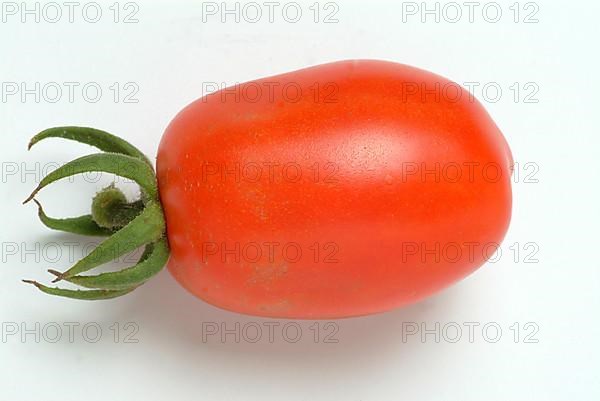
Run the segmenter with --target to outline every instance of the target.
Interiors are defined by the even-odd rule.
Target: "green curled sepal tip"
[[[41,222],[47,227],[52,229],[81,235],[98,236],[108,236],[114,233],[114,230],[99,226],[93,219],[91,214],[68,218],[58,219],[47,216],[40,202],[33,197],[33,201],[38,207],[38,216]]]
[[[137,287],[118,290],[73,290],[47,286],[33,280],[22,280],[23,282],[34,285],[34,286],[46,294],[82,300],[100,300],[116,298],[129,293]]]
[[[95,289],[99,288],[103,289],[122,290],[129,288],[134,288],[144,283],[160,271],[167,261],[169,253],[168,246],[165,239],[162,239],[153,244],[149,244],[150,251],[145,253],[137,264],[119,271],[103,273],[98,275],[78,275],[65,277],[64,274],[51,269],[48,272],[63,280],[82,287]]]

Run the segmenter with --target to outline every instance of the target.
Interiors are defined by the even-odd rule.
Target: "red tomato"
[[[177,280],[194,295],[224,309],[255,315],[291,318],[337,318],[381,312],[422,299],[468,275],[486,261],[507,232],[511,213],[511,153],[499,129],[479,102],[456,84],[430,72],[391,62],[360,60],[321,65],[224,89],[195,101],[178,114],[167,129],[158,150],[157,171],[160,195],[165,213],[171,256],[167,267]]]

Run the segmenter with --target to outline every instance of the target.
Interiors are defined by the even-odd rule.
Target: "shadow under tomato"
[[[383,358],[401,356],[408,363],[421,356],[420,352],[431,353],[431,348],[420,347],[419,341],[406,341],[403,337],[403,322],[422,322],[461,307],[454,291],[446,291],[432,298],[413,305],[385,313],[363,317],[335,320],[292,320],[270,319],[241,315],[214,307],[191,295],[176,282],[166,270],[154,279],[121,300],[120,320],[134,320],[139,323],[140,341],[151,342],[154,350],[179,355],[182,361],[188,361],[190,365],[199,360],[210,360],[216,369],[220,365],[222,369],[271,365],[294,371],[318,368],[326,375],[328,369],[335,369],[339,375],[340,371],[362,369],[381,364]]]

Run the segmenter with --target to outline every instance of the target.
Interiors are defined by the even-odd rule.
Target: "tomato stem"
[[[143,200],[137,200],[133,202],[128,202],[122,191],[111,184],[96,194],[92,202],[92,218],[100,227],[107,228],[112,230],[124,227],[138,215],[144,207]]]

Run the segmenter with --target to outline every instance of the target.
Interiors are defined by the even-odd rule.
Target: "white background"
[[[463,16],[453,24],[456,9],[439,4],[440,22],[431,14],[421,21],[423,7],[418,1],[416,16],[406,13],[407,2],[337,1],[336,24],[322,22],[335,8],[320,1],[318,23],[310,2],[301,3],[302,17],[296,24],[285,20],[280,3],[269,23],[266,6],[258,23],[251,9],[236,22],[235,16],[203,15],[202,2],[137,2],[136,23],[123,23],[122,18],[134,9],[120,2],[119,22],[114,22],[113,1],[102,3],[102,19],[93,24],[82,17],[83,1],[69,23],[68,9],[62,5],[63,19],[51,24],[55,9],[22,18],[23,6],[16,2],[17,15],[3,11],[0,27],[0,80],[4,86],[0,105],[1,199],[2,204],[0,306],[3,339],[0,343],[0,397],[14,401],[38,399],[135,400],[400,400],[599,400],[600,325],[597,320],[600,296],[597,250],[599,214],[598,121],[599,58],[597,45],[599,4],[594,1],[540,1],[516,5],[520,12],[516,23],[514,1],[500,2],[483,14],[483,3],[476,7],[470,23],[467,7],[459,2]],[[49,231],[37,221],[35,206],[19,204],[35,186],[45,167],[65,162],[91,150],[86,146],[51,139],[26,153],[27,140],[43,128],[59,125],[91,125],[123,136],[149,155],[154,155],[164,128],[180,108],[204,94],[205,83],[232,84],[325,62],[351,58],[375,58],[407,63],[439,73],[460,83],[477,82],[474,94],[482,101],[508,139],[518,166],[514,186],[514,216],[498,262],[489,263],[459,284],[417,305],[375,316],[328,322],[286,322],[247,317],[213,308],[185,292],[166,271],[130,296],[105,302],[89,303],[50,297],[19,281],[31,277],[48,283],[47,267],[66,269],[71,262],[67,244],[74,242],[75,257],[90,240]],[[38,195],[52,216],[71,216],[87,212],[91,196],[109,181],[78,180],[55,184]],[[12,94],[13,83],[30,88],[51,83],[78,82],[72,103],[65,85],[62,97],[52,104],[56,93]],[[239,324],[240,343],[233,336],[207,335],[207,328],[224,323],[232,330]],[[80,88],[91,81],[104,91],[96,104],[84,99]],[[405,333],[414,326],[432,331],[424,337]],[[134,84],[136,104],[122,101]],[[277,323],[272,344],[265,321]],[[259,326],[263,336],[256,344],[249,341]],[[303,332],[297,343],[289,341],[299,326]],[[57,325],[62,328],[62,339],[53,344]],[[98,343],[91,342],[97,327],[103,330]],[[78,323],[70,341],[67,323]],[[497,7],[503,11],[499,22],[492,23]],[[462,327],[462,337],[455,343],[456,326]],[[469,340],[468,323],[478,324]],[[324,334],[332,334],[337,343],[325,342]],[[124,341],[135,327],[134,343]],[[117,82],[120,98],[109,88]]]

